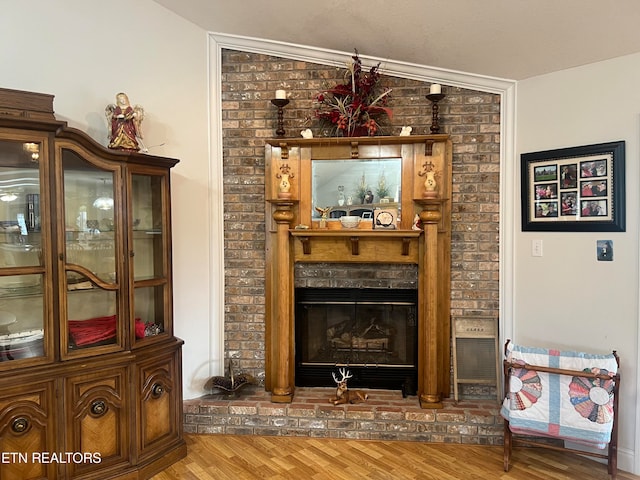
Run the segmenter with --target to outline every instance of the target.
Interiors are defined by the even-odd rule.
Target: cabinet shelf
[[[41,286],[31,286],[33,287],[10,288],[0,288],[0,298],[22,298],[37,297],[41,297],[43,293]]]

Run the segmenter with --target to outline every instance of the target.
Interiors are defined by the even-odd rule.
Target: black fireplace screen
[[[295,324],[296,334],[296,386],[333,386],[334,382],[331,373],[338,367],[347,366],[354,376],[349,381],[350,386],[377,388],[402,389],[406,383],[415,381],[417,367],[417,290],[385,289],[356,289],[300,288],[295,290],[296,300]]]

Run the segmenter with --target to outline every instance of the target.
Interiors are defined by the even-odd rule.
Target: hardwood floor
[[[610,479],[606,466],[593,460],[568,453],[525,447],[514,448],[509,473],[503,471],[503,447],[469,445],[390,441],[355,440],[327,438],[212,435],[185,435],[189,453],[187,457],[152,478],[152,480],[241,480],[262,479],[277,480],[348,480],[365,479],[388,480],[454,480],[465,479],[486,480],[509,479],[536,480],[556,480],[565,479],[598,480]],[[618,471],[617,480],[640,480],[640,476]]]

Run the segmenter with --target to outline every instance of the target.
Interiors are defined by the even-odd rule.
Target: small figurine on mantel
[[[144,118],[144,109],[139,105],[131,106],[127,94],[121,92],[116,95],[116,103],[107,105],[105,109],[105,114],[110,125],[109,148],[118,150],[139,151],[142,144],[141,140],[143,137],[141,129],[141,124]]]
[[[400,136],[410,136],[412,131],[412,127],[410,126],[403,126],[399,135]]]
[[[324,208],[315,206],[315,210],[321,215],[321,218],[319,226],[321,228],[326,228],[327,226],[327,220],[332,207],[324,207]]]

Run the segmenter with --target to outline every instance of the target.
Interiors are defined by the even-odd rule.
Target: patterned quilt
[[[617,373],[617,362],[614,354],[602,355],[520,346],[510,342],[507,346],[507,361],[539,366],[606,374],[610,378],[604,379],[554,374],[514,368],[510,377],[510,393],[506,396],[501,409],[501,414],[509,423],[510,429],[514,433],[560,438],[602,449],[610,442],[613,423],[613,396],[614,382],[611,378]]]

